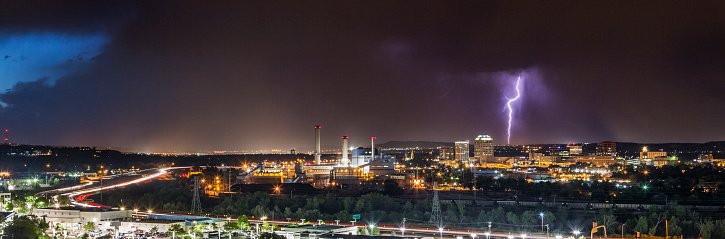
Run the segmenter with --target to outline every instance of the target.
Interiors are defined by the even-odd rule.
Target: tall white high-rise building
[[[476,137],[474,144],[474,156],[477,161],[482,163],[485,162],[491,162],[494,158],[494,146],[492,137],[488,135],[480,135]]]
[[[468,164],[469,162],[469,142],[470,141],[467,140],[463,141],[456,141],[455,144],[455,161],[459,163]]]

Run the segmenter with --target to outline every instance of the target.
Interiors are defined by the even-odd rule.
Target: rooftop
[[[53,207],[48,207],[44,208],[40,208],[38,209],[53,210],[71,210],[87,212],[103,212],[116,211],[120,211],[115,209],[96,207],[61,207],[57,208]]]

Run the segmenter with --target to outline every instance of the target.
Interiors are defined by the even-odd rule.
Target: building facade
[[[440,146],[442,147],[438,147],[439,153],[439,160],[441,161],[445,161],[452,160],[455,158],[454,147],[446,146]]]
[[[597,148],[596,154],[599,156],[616,156],[617,151],[616,146],[616,142],[606,141],[598,143]]]
[[[469,150],[469,142],[470,141],[467,140],[463,141],[456,141],[455,144],[455,161],[458,163],[468,164],[470,155]]]
[[[493,140],[491,136],[487,135],[480,135],[475,138],[474,144],[474,156],[475,160],[482,163],[485,162],[489,162],[493,160],[494,156],[494,149]]]

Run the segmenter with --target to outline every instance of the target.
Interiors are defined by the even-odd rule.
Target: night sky
[[[1,1],[0,11],[0,128],[9,128],[11,143],[131,147],[145,151],[206,150],[311,149],[314,143],[313,125],[322,124],[323,145],[338,146],[342,135],[350,135],[351,145],[366,145],[373,134],[381,142],[400,140],[455,141],[489,133],[497,144],[505,144],[508,113],[504,107],[508,98],[515,97],[516,77],[521,76],[521,98],[514,103],[511,143],[556,143],[614,141],[653,142],[700,142],[725,140],[725,1],[260,1],[139,1]]]

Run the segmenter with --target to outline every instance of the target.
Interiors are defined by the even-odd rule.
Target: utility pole
[[[476,203],[476,192],[477,194],[476,182],[475,167],[476,166],[472,167],[472,172],[474,184],[473,183],[473,188],[474,206]]]
[[[431,216],[430,223],[432,223],[439,227],[439,228],[442,227],[442,220],[440,204],[438,193],[438,183],[434,181],[433,187],[434,195],[432,208],[432,212]]]
[[[103,205],[103,166],[101,166],[101,171],[100,188],[100,202],[99,204]]]
[[[194,181],[194,193],[192,203],[191,213],[202,213],[199,194],[199,176],[195,176]]]

